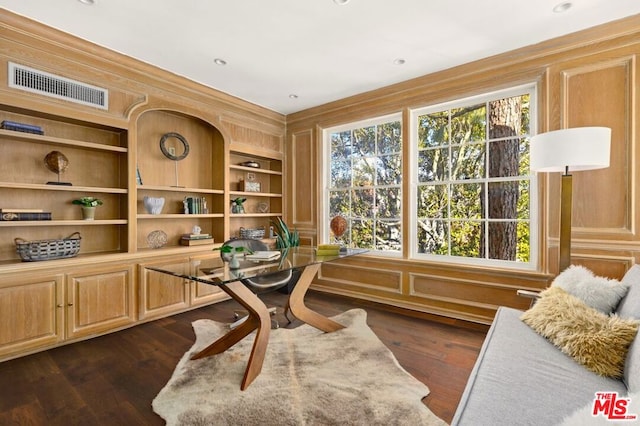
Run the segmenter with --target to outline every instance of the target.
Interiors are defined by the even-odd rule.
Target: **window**
[[[400,253],[402,246],[402,131],[400,115],[395,115],[325,130],[324,135],[325,174],[324,211],[325,217],[322,222],[325,241],[335,241],[335,236],[330,234],[329,221],[339,214],[347,220],[347,229],[340,239],[345,244],[387,253]]]
[[[512,90],[412,111],[412,195],[411,251],[414,258],[432,258],[473,263],[499,262],[508,265],[535,266],[535,221],[531,221],[531,213],[535,211],[535,182],[530,178],[529,163],[529,138],[534,105],[534,86],[527,86]]]

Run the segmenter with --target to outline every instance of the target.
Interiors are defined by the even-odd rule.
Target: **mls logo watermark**
[[[596,417],[601,415],[608,420],[627,420],[632,421],[638,418],[637,414],[628,413],[628,409],[631,399],[627,398],[619,397],[617,392],[596,392],[591,416]]]

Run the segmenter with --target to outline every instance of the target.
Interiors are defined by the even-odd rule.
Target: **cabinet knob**
[[[68,303],[67,307],[68,306],[73,306],[73,303]]]
[[[59,308],[62,308],[64,306],[61,304],[57,304],[58,309]]]

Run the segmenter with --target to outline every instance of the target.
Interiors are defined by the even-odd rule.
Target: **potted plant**
[[[276,222],[272,222],[274,226],[274,231],[276,235],[276,248],[281,249],[285,249],[284,252],[286,253],[286,249],[299,246],[300,244],[299,232],[296,230],[291,231],[284,221],[278,216]],[[277,290],[282,293],[289,294],[291,293],[301,275],[302,271],[301,269],[296,268],[292,270],[292,277],[286,285]],[[286,254],[282,257],[285,258]]]
[[[232,200],[231,201],[232,205],[231,209],[231,213],[242,214],[246,213],[243,204],[246,200],[246,198],[238,197]]]
[[[299,246],[300,244],[299,232],[297,230],[291,231],[287,225],[283,221],[280,217],[277,217],[277,222],[272,222],[274,225],[274,231],[276,235],[276,247],[279,249]]]
[[[212,249],[215,250],[220,250],[223,261],[228,261],[230,268],[239,268],[239,261],[236,256],[239,254],[251,254],[253,253],[249,248],[241,246],[237,246],[237,247],[225,244],[217,248]]]
[[[71,204],[80,205],[82,209],[83,219],[86,220],[94,220],[95,214],[95,208],[103,204],[103,201],[94,197],[81,197],[81,198],[73,200]]]

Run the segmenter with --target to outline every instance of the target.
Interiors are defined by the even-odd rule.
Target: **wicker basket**
[[[264,238],[265,233],[265,229],[264,228],[252,229],[248,229],[241,227],[239,232],[240,238],[255,239],[260,239]]]
[[[29,241],[19,238],[15,238],[16,248],[17,252],[23,261],[38,261],[58,259],[72,257],[76,256],[80,250],[80,245],[81,237],[79,232],[75,232],[66,238],[45,240]]]

